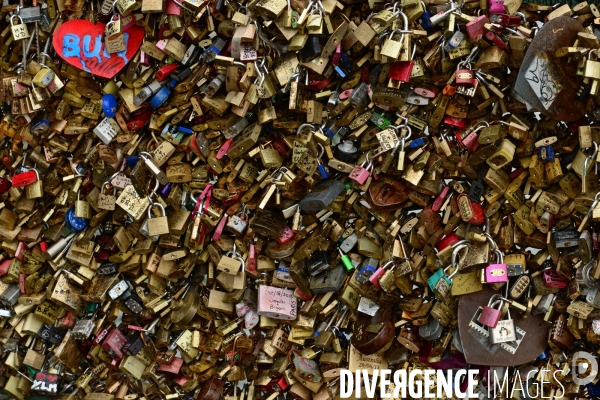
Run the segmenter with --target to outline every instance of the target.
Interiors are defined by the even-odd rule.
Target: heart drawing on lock
[[[132,59],[140,47],[144,37],[144,28],[137,26],[133,26],[123,33],[125,41],[126,50],[112,54],[107,53],[104,41],[105,24],[95,24],[86,20],[71,20],[62,24],[55,32],[52,43],[55,50],[63,60],[76,67],[91,74],[107,78],[113,78]]]

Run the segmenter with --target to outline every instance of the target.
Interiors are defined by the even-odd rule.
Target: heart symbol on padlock
[[[39,381],[43,381],[45,380],[47,375],[44,373],[39,372],[39,373],[36,374],[35,379]]]
[[[58,379],[58,375],[51,375],[53,374],[46,376],[47,381],[52,382],[56,382]]]
[[[85,71],[104,78],[113,78],[132,59],[140,47],[144,37],[144,28],[137,26],[132,26],[123,33],[125,40],[126,50],[118,53],[110,54],[106,51],[104,40],[105,25],[100,23],[96,24],[86,20],[70,20],[62,24],[56,31],[53,37],[53,46],[62,59],[74,66]]]

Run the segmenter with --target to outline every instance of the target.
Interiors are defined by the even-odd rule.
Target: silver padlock
[[[579,266],[576,271],[575,279],[581,288],[595,289],[600,287],[600,280],[594,279],[592,273],[595,266],[596,260],[592,260],[584,265]]]
[[[347,253],[354,248],[358,241],[358,237],[356,233],[353,233],[345,239],[344,240],[340,246],[340,248],[342,252]]]
[[[112,141],[120,132],[120,128],[115,120],[111,118],[104,118],[94,129],[93,131],[102,141],[105,145],[109,145]]]
[[[111,288],[108,293],[109,297],[113,300],[115,300],[120,297],[126,292],[130,289],[128,282],[124,280],[121,280],[121,281]]]
[[[430,341],[439,339],[441,337],[444,327],[434,318],[430,318],[427,324],[423,325],[419,327],[419,336],[426,340]]]
[[[3,305],[10,306],[14,306],[17,302],[17,301],[21,294],[19,286],[13,284],[9,284],[7,288],[0,294],[0,301]]]
[[[543,296],[535,309],[532,311],[533,315],[545,315],[552,304],[554,300],[555,295],[553,294],[549,294]]]
[[[163,87],[160,82],[156,80],[150,83],[150,84],[143,88],[134,96],[133,101],[136,106],[140,106],[147,100],[156,93]]]
[[[19,16],[21,17],[23,23],[28,24],[26,23],[40,22],[42,17],[41,16],[41,11],[40,6],[37,6],[33,7],[28,7],[20,8],[19,12]]]
[[[76,322],[72,330],[71,334],[75,340],[85,340],[89,338],[95,327],[95,325],[93,321],[89,319],[81,319]]]
[[[554,240],[556,248],[565,248],[577,246],[578,242],[579,236],[576,231],[572,230],[567,231],[553,231]]]
[[[510,308],[508,311],[508,319],[500,320],[495,328],[488,328],[489,335],[490,341],[493,344],[507,343],[508,342],[516,341],[516,328],[513,320],[510,316]]]

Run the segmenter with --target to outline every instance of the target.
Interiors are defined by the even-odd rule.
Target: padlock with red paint
[[[447,125],[456,129],[464,129],[466,125],[466,119],[464,118],[459,118],[448,115],[446,115],[443,122]]]
[[[461,217],[465,222],[470,223],[474,225],[481,225],[485,222],[485,217],[483,213],[482,207],[479,203],[473,202],[469,199],[468,195],[463,193],[457,197],[457,202],[460,211]]]
[[[391,79],[400,81],[405,82],[409,82],[412,72],[414,65],[414,60],[408,61],[401,61],[395,62],[390,64],[390,69],[388,73],[388,78]]]
[[[487,16],[483,15],[474,19],[465,25],[465,29],[466,29],[470,39],[477,37],[481,37],[484,33],[484,25],[490,22]]]
[[[457,132],[456,135],[457,143],[471,154],[475,152],[479,149],[480,145],[478,141],[478,135],[475,131],[468,132],[467,130],[463,132]],[[463,135],[467,135],[464,138]]]
[[[119,329],[115,328],[106,336],[106,338],[102,344],[102,348],[115,360],[119,360],[124,357],[123,348],[127,341],[127,338]]]
[[[472,70],[466,65],[462,63],[459,63],[458,66],[455,77],[456,77],[456,84],[459,86],[469,87],[469,88],[474,86],[476,81],[475,74],[473,70]]]
[[[39,174],[35,169],[31,169],[27,171],[17,174],[12,177],[12,187],[23,187],[31,184],[39,180]]]
[[[497,24],[502,26],[519,27],[524,22],[520,17],[515,15],[501,14],[494,14],[490,16],[490,23]]]
[[[498,47],[503,50],[506,48],[506,44],[493,32],[489,31],[485,34],[486,41],[487,40],[491,42]]]
[[[504,283],[508,282],[508,272],[506,264],[504,264],[504,260],[502,252],[496,248],[495,253],[497,257],[497,264],[491,264],[485,268],[485,283],[489,284],[496,283]]]
[[[294,237],[295,233],[287,226],[286,225],[280,237],[275,240],[280,244],[284,244],[288,242]]]
[[[438,195],[431,208],[433,212],[438,212],[441,207],[443,204],[450,191],[450,187],[448,186],[444,186],[439,195]]]
[[[491,328],[495,328],[501,317],[502,312],[501,311],[503,302],[499,299],[498,301],[499,295],[495,295],[490,298],[487,306],[484,306],[477,320],[480,323]],[[499,309],[493,308],[498,306],[499,303]]]

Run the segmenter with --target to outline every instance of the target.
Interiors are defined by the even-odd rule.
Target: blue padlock
[[[193,130],[191,128],[183,126],[178,126],[177,130],[182,133],[188,135],[193,133]]]
[[[338,75],[342,79],[346,77],[346,75],[342,69],[338,66],[336,65],[334,68],[334,70]]]
[[[117,108],[117,101],[116,97],[112,94],[104,94],[102,98],[102,109],[105,116],[109,118],[113,118],[116,116]]]
[[[375,273],[378,264],[378,260],[371,258],[367,258],[363,263],[357,275],[356,276],[356,280],[360,283],[365,283],[369,282],[369,278]]]
[[[30,127],[30,131],[36,135],[47,133],[50,127],[51,121],[46,112],[44,112],[39,114],[35,117],[31,123]]]
[[[586,387],[588,391],[588,395],[591,397],[596,397],[600,396],[600,382],[599,382],[595,384],[591,383],[587,384]]]
[[[343,66],[346,70],[352,70],[352,63],[344,51],[342,50],[340,54],[341,55],[341,59]]]
[[[134,168],[138,161],[138,156],[129,156],[125,158],[125,161],[127,166],[132,169]]]
[[[426,30],[431,28],[432,26],[430,19],[431,17],[431,13],[427,10],[424,11],[424,12],[418,20],[418,22],[421,26],[422,28]]]
[[[75,216],[75,208],[71,208],[65,213],[64,220],[67,228],[74,232],[80,232],[86,229],[89,224],[89,219],[79,218]]]
[[[321,178],[326,179],[330,176],[329,175],[325,168],[325,166],[321,163],[319,163],[318,168],[318,170],[320,174]]]
[[[418,138],[411,141],[408,147],[411,149],[414,149],[420,147],[424,145],[426,141],[426,138]]]
[[[160,107],[167,99],[171,92],[168,87],[164,86],[150,99],[149,104],[153,107],[151,108],[156,109]]]
[[[540,160],[545,161],[553,161],[555,155],[553,146],[549,145],[545,146],[540,146],[538,149],[538,156]]]

